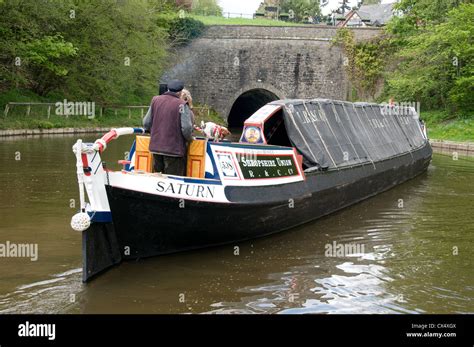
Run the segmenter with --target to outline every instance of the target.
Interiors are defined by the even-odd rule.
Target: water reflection
[[[473,199],[474,162],[465,160],[453,161],[450,157],[436,156],[427,173],[405,184],[364,202],[310,224],[270,237],[240,244],[240,255],[234,256],[234,245],[125,263],[84,286],[80,280],[80,235],[69,230],[69,219],[73,212],[69,207],[70,199],[77,198],[74,158],[71,151],[75,137],[59,137],[4,141],[0,146],[0,208],[1,214],[0,241],[38,242],[41,258],[35,263],[19,259],[0,259],[0,312],[85,313],[411,313],[474,313],[474,280],[472,251],[474,214]],[[364,244],[364,252],[340,257],[326,257],[326,245],[334,244]],[[106,159],[110,165],[128,149],[128,139],[122,138],[116,147],[110,147]],[[23,158],[21,162],[14,162],[11,155],[20,150]]]

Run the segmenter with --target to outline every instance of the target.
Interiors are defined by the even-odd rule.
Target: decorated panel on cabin
[[[215,161],[215,167],[218,172],[220,179],[227,185],[273,185],[300,181],[304,180],[304,174],[297,158],[295,151],[291,148],[272,146],[267,147],[236,144],[225,144],[211,143],[210,146],[213,157]],[[206,171],[210,170],[207,165]]]
[[[239,167],[243,175],[244,179],[254,179],[277,178],[283,177],[298,176],[297,164],[293,157],[293,154],[289,154],[263,155],[257,154],[250,158],[243,155],[237,156]]]
[[[281,105],[277,105],[267,104],[258,110],[250,117],[245,121],[243,132],[239,142],[243,143],[258,144],[262,143],[266,143],[268,139],[265,138],[264,134],[265,122],[281,109]]]

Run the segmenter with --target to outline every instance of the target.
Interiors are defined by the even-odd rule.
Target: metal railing
[[[206,16],[214,16],[226,18],[240,18],[253,19],[255,18],[255,14],[242,13],[224,12],[203,11],[196,11],[191,13],[195,15]]]

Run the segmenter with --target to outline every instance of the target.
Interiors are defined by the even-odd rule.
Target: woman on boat
[[[195,126],[195,117],[193,109],[193,101],[192,96],[189,90],[185,89],[183,89],[180,94],[180,99],[182,100],[188,105],[191,112],[191,117],[193,125],[194,128]]]

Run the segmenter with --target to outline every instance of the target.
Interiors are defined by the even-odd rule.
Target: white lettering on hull
[[[163,181],[158,181],[156,190],[161,193],[165,193],[182,196],[183,194],[189,197],[194,198],[213,199],[215,195],[215,186],[207,186],[198,184],[196,185],[192,184],[180,183],[167,182]]]
[[[155,195],[179,199],[200,201],[217,202],[221,202],[225,203],[229,202],[224,193],[224,186],[215,184],[205,184],[205,182],[185,182],[184,180],[169,178],[165,176],[161,177],[154,175],[145,175],[123,174],[119,172],[111,172],[109,175],[110,184],[114,187]]]

